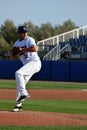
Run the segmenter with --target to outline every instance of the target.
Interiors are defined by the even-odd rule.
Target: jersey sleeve
[[[18,47],[17,42],[18,41],[16,41],[13,46],[14,47]]]
[[[31,37],[28,42],[28,47],[30,47],[34,45],[36,45],[35,40]]]

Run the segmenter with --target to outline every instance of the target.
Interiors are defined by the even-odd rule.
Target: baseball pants
[[[39,61],[31,61],[29,62],[22,67],[18,70],[15,72],[15,75],[17,87],[17,93],[16,102],[17,100],[18,99],[20,95],[29,95],[26,89],[26,85],[27,83],[34,74],[40,71],[41,67],[41,62]]]

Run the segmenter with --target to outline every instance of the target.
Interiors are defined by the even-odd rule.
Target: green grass
[[[69,113],[78,113],[83,114],[87,113],[87,101],[72,101],[58,100],[29,100],[31,101],[26,101],[26,105],[24,105],[24,109],[27,109],[35,111],[39,111],[54,112]]]
[[[76,101],[70,100],[72,101],[58,100],[32,100],[28,101],[29,100],[25,101],[24,106],[23,104],[23,109],[25,110],[36,111],[51,112],[70,113],[77,114],[75,113],[82,114],[87,114],[87,101]],[[13,100],[0,100],[0,110],[10,110],[14,107],[15,103],[15,101]]]
[[[59,126],[0,126],[0,130],[87,130],[87,126],[79,126],[81,127],[77,126],[65,126],[59,127],[61,126],[57,127]]]
[[[47,82],[43,81],[30,81],[29,83],[28,81],[27,88],[32,89],[72,89],[70,90],[75,89],[87,89],[87,84],[85,83],[86,84],[82,83],[77,83],[79,84],[76,83],[72,84],[74,83],[69,83],[63,82],[59,83],[61,82],[51,82],[45,81]],[[9,89],[7,88],[14,89],[16,88],[16,84],[15,80],[10,81],[12,80],[0,80],[0,88],[7,89],[5,88]]]

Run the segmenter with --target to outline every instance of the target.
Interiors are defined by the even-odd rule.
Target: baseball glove
[[[13,56],[14,56],[21,52],[20,47],[14,47],[12,51],[13,52]]]

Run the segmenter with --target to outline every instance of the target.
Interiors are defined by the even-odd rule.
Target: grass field
[[[27,84],[27,88],[32,89],[63,89],[61,90],[68,89],[74,90],[83,89],[87,89],[87,83],[74,83],[68,82],[70,83],[64,82],[56,82],[42,81],[31,81]],[[5,89],[3,88],[7,89],[6,88],[10,89],[13,88],[11,89],[16,88],[16,85],[15,80],[0,80],[0,88],[1,88]]]
[[[68,101],[64,100],[31,100],[29,101],[25,101],[25,105],[23,106],[24,110],[36,111],[51,112],[65,113],[69,113],[76,114],[74,113],[81,114],[86,114],[87,112],[87,101],[79,101],[75,100],[77,101],[72,100]],[[15,101],[13,100],[0,100],[0,110],[7,110],[12,109],[15,103]]]
[[[83,114],[87,114],[87,101],[81,100],[69,100],[71,101],[63,100],[46,100],[38,99],[40,100],[35,100],[25,101],[24,109],[26,110],[37,111],[43,111],[48,112],[46,111],[53,112],[66,113]],[[67,89],[78,90],[83,89],[87,89],[87,84],[85,83],[67,83],[53,82],[37,81],[31,81],[27,84],[27,88],[36,89],[60,89],[64,90]],[[69,126],[60,127],[56,126],[51,126],[45,127],[47,126],[42,127],[40,126],[36,127],[30,126],[0,126],[0,130],[87,130],[87,126]],[[13,80],[0,80],[0,89],[15,89],[16,85],[15,81]],[[13,106],[15,102],[15,100],[8,100],[4,99],[6,100],[0,100],[0,110],[4,109],[2,110],[12,109]]]
[[[79,126],[81,127],[77,126],[79,127],[75,126],[64,126],[62,127],[58,126],[60,127],[54,126],[41,126],[43,127],[39,126],[34,127],[36,126],[0,126],[0,130],[87,130],[87,126],[82,126],[84,127]]]
[[[82,126],[84,127],[79,126],[81,127],[77,126],[79,127],[75,126],[64,126],[62,127],[58,126],[60,127],[54,126],[41,126],[43,127],[39,126],[34,127],[36,126],[0,126],[0,130],[87,130],[87,126]]]

